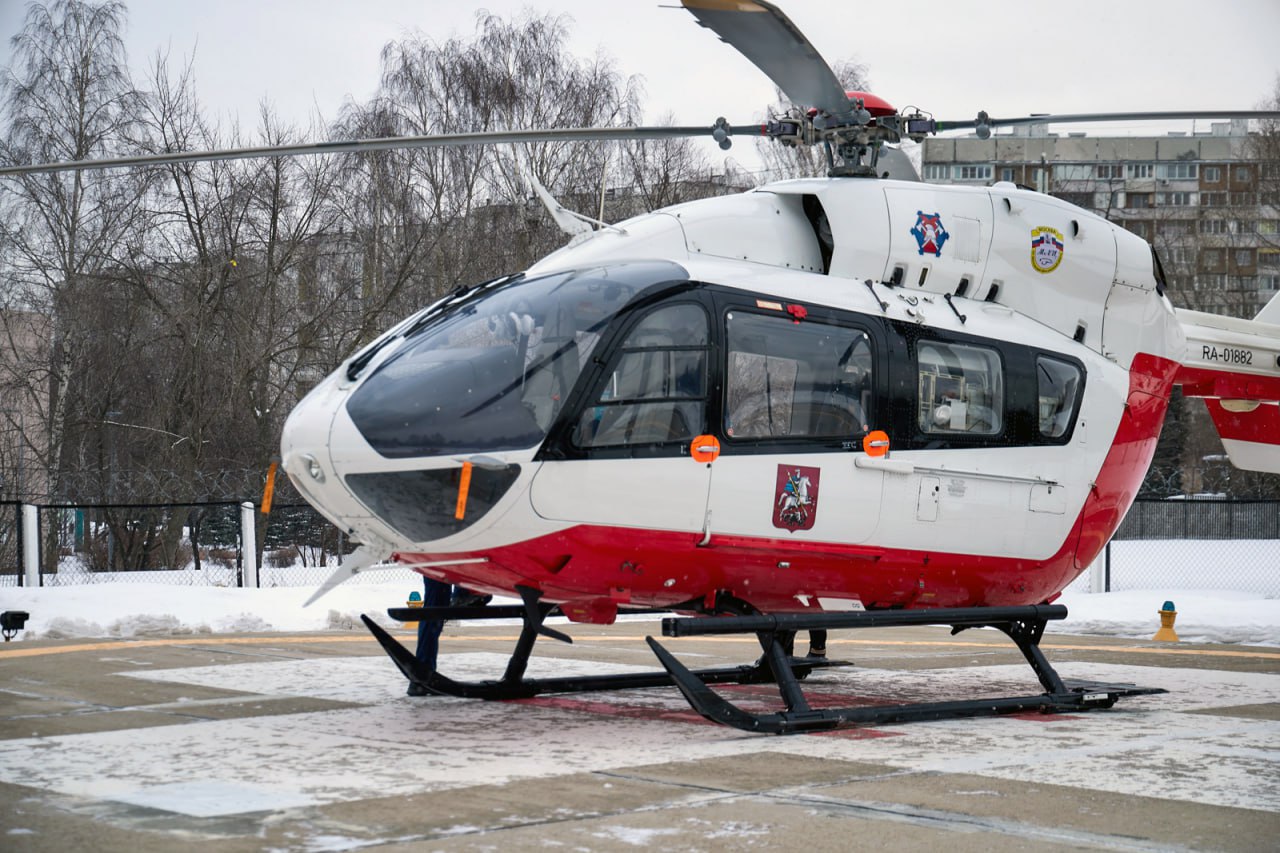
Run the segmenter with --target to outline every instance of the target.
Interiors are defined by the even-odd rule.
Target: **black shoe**
[[[424,686],[417,682],[410,682],[407,691],[407,695],[410,696],[417,697],[429,695],[429,691]]]
[[[808,653],[807,658],[814,659],[819,659],[826,660],[826,652],[825,648],[811,648]]]

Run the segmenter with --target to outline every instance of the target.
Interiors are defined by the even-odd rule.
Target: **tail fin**
[[[1187,347],[1175,380],[1182,388],[1184,396],[1203,398],[1232,464],[1241,469],[1280,474],[1280,297],[1278,293],[1253,321],[1182,310],[1177,312],[1187,338]]]
[[[1263,323],[1280,326],[1280,291],[1278,291],[1263,308],[1254,319],[1254,323]]]

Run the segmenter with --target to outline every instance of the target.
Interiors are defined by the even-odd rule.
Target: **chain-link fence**
[[[237,502],[206,502],[185,504],[103,504],[47,505],[39,508],[40,551],[39,556],[41,584],[49,587],[88,583],[141,582],[196,586],[242,586],[242,559]]]
[[[75,505],[38,507],[40,583],[46,586],[109,582],[145,582],[208,586],[243,586],[246,582],[241,542],[240,501],[179,504]],[[1227,589],[1280,598],[1280,500],[1137,500],[1108,549],[1071,588],[1122,591],[1136,589]],[[267,517],[255,514],[261,548],[257,585],[264,587],[319,585],[356,545],[307,504],[277,505]],[[22,505],[0,501],[0,587],[23,584],[23,544]],[[417,582],[417,576],[409,569],[390,569],[360,574],[352,582]]]
[[[195,586],[242,587],[254,583],[254,574],[246,572],[243,548],[244,501],[214,501],[186,503],[68,504],[36,506],[39,547],[36,551],[39,584],[45,587],[95,583],[140,582]],[[320,585],[357,545],[308,504],[277,504],[267,516],[255,511],[249,515],[260,550],[256,557],[256,583],[261,587]],[[30,582],[24,572],[22,504],[0,501],[0,586],[15,586]],[[386,569],[357,575],[351,582],[381,583],[404,580],[416,583],[420,578],[409,569]]]
[[[1280,501],[1204,499],[1137,500],[1106,550],[1089,571],[1102,574],[1092,586],[1114,592],[1139,589],[1220,589],[1280,597]]]

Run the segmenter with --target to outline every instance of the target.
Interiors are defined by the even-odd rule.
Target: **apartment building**
[[[1275,156],[1276,140],[1249,130],[1247,121],[1213,123],[1208,132],[1126,137],[1078,134],[1052,135],[1044,125],[1032,125],[1015,134],[994,135],[989,138],[932,138],[925,141],[922,162],[924,180],[934,182],[988,184],[1005,180],[1057,196],[1121,224],[1156,246],[1170,284],[1171,298],[1180,307],[1250,318],[1280,289],[1280,157]]]

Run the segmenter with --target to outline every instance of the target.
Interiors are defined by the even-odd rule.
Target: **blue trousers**
[[[444,622],[439,620],[424,620],[419,620],[418,631],[418,642],[415,656],[417,661],[432,671],[436,669],[440,637]],[[424,577],[424,588],[423,607],[441,607],[450,605],[452,585]]]

